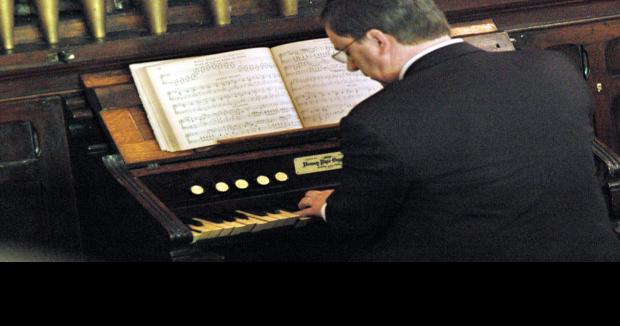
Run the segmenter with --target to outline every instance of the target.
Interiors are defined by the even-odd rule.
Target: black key
[[[244,214],[236,212],[231,212],[230,215],[236,217],[234,218],[248,220],[249,218]]]
[[[200,218],[214,223],[223,223],[224,221],[224,219],[216,215],[212,214],[209,214],[205,216],[201,216]]]
[[[218,212],[214,212],[212,215],[219,218],[223,220],[223,221],[234,222],[236,221],[235,217],[230,214],[226,214]]]
[[[184,219],[184,221],[190,221],[186,223],[188,225],[199,226],[197,227],[202,226],[202,223],[191,218],[186,218],[188,219]]]
[[[266,210],[258,208],[249,208],[247,209],[242,209],[242,210],[255,215],[262,216],[267,216],[268,212]]]

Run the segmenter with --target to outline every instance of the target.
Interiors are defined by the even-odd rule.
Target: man
[[[337,190],[310,191],[298,202],[302,215],[323,217],[333,232],[356,240],[364,246],[351,259],[369,261],[595,261],[620,260],[620,242],[611,229],[603,199],[595,180],[591,142],[594,134],[590,124],[592,112],[591,96],[580,75],[562,55],[551,52],[514,52],[488,53],[449,36],[449,26],[443,14],[431,0],[337,0],[328,2],[323,14],[327,34],[338,52],[333,57],[345,62],[350,71],[360,70],[366,75],[383,83],[385,88],[356,107],[341,122],[341,149],[344,155],[341,185]]]

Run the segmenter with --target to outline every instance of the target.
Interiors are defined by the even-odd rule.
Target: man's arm
[[[363,124],[347,118],[342,120],[341,127],[342,138],[341,143],[341,149],[344,155],[342,177],[340,186],[337,190],[315,191],[309,191],[299,202],[302,215],[313,216],[321,216],[321,207],[327,202],[326,219],[331,229],[338,233],[351,235],[372,234],[387,223],[390,217],[395,215],[402,206],[402,202],[410,183],[405,179],[402,164],[397,158],[394,147],[383,136],[378,134]]]

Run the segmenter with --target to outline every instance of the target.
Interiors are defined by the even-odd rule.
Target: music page
[[[161,105],[149,80],[144,68],[162,63],[162,61],[154,61],[156,62],[151,62],[132,64],[129,67],[139,96],[147,114],[147,118],[151,126],[156,139],[159,143],[162,150],[168,146],[167,144],[174,144],[175,140],[170,137],[174,135],[169,131],[172,129],[162,110],[154,110],[153,108],[158,107],[160,109]]]
[[[382,88],[381,84],[365,76],[358,71],[354,73],[347,71],[346,64],[335,61],[331,56],[334,52],[334,47],[328,38],[324,38],[286,44],[272,48],[272,52],[276,63],[279,67],[288,90],[295,104],[304,127],[339,123],[340,119],[348,114],[353,107]]]
[[[298,128],[302,126],[269,50],[265,48],[253,48],[150,65],[144,68],[166,119],[176,137],[176,144],[170,144],[166,150],[173,151],[201,147],[216,144],[218,140]]]

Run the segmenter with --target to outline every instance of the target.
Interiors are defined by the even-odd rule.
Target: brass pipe
[[[298,15],[298,0],[278,0],[279,7],[280,9],[280,13],[284,16],[294,16]]]
[[[14,47],[14,0],[0,0],[0,39],[2,43],[3,48],[8,51],[12,50]]]
[[[59,33],[58,29],[59,23],[59,0],[36,0],[36,4],[37,10],[41,24],[43,36],[48,43],[53,45],[58,43],[59,39]]]
[[[166,33],[167,29],[167,18],[168,0],[141,0],[142,9],[147,21],[149,29],[151,33],[157,35],[161,34]]]
[[[84,12],[86,16],[88,26],[93,37],[97,39],[101,39],[105,38],[106,34],[106,0],[82,0],[83,8]]]
[[[215,25],[220,26],[227,25],[231,23],[231,0],[207,0],[209,3],[209,8],[210,8]]]

